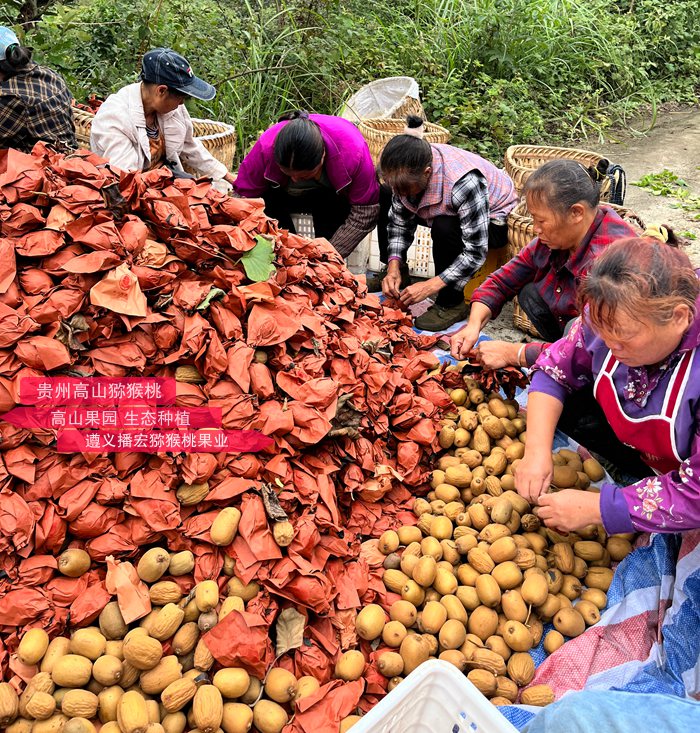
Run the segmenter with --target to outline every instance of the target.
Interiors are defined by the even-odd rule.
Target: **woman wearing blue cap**
[[[39,65],[31,61],[31,49],[21,46],[16,34],[9,28],[0,25],[0,148],[15,148],[28,153],[38,141],[43,141],[52,145],[62,153],[77,148],[71,105],[72,96],[61,76],[51,69]]]
[[[183,103],[190,97],[209,102],[216,94],[215,88],[194,75],[187,60],[171,49],[158,48],[145,53],[142,62],[141,81],[127,86],[107,98],[96,113],[91,129],[91,149],[113,165],[126,171],[148,170],[167,165],[176,175],[184,175],[183,162],[203,176],[210,178],[219,190],[228,190],[234,178],[225,165],[212,156],[194,136],[192,121]]]

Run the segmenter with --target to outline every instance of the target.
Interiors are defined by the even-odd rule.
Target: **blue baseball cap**
[[[15,33],[9,28],[4,26],[0,26],[0,61],[5,60],[7,48],[13,45],[19,45],[19,41]]]
[[[146,82],[167,86],[191,97],[204,101],[210,101],[216,96],[216,88],[194,75],[188,61],[181,55],[169,48],[157,48],[149,51],[143,56],[141,78]]]

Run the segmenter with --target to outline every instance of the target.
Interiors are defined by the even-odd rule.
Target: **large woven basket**
[[[395,136],[403,133],[406,126],[406,119],[389,118],[391,119],[362,119],[358,124],[358,128],[365,139],[368,145],[374,164],[378,164],[382,152],[389,140]],[[425,122],[424,134],[423,139],[430,143],[447,143],[451,137],[449,131],[435,123]]]
[[[228,170],[232,170],[236,145],[236,137],[235,128],[231,125],[217,121],[192,118],[194,135],[214,157],[225,165]],[[73,112],[76,130],[76,137],[80,148],[90,149],[90,131],[94,114],[74,107]]]
[[[521,193],[526,182],[530,175],[538,168],[549,161],[557,159],[569,159],[580,163],[587,167],[596,167],[604,157],[598,154],[585,150],[543,146],[513,145],[507,149],[504,159],[505,170],[514,182],[517,192]],[[608,201],[610,194],[610,181],[606,177],[601,184],[601,201]]]
[[[73,108],[73,116],[75,125],[77,142],[80,148],[86,149],[90,150],[90,132],[92,121],[94,117],[93,113],[74,107]]]
[[[509,258],[513,257],[535,238],[533,222],[525,201],[521,201],[511,212],[508,217],[508,240]],[[520,306],[516,298],[514,302],[514,324],[516,328],[536,337],[541,337],[536,329]],[[645,228],[644,222],[635,212],[628,208],[606,203],[605,205],[618,213],[622,218],[633,226],[641,234]]]

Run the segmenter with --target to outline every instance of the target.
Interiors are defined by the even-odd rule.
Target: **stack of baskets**
[[[513,257],[535,238],[533,223],[525,201],[521,201],[509,215],[508,220],[508,236],[509,258]],[[536,337],[541,337],[518,303],[516,298],[514,302],[514,325],[519,329]],[[616,211],[620,216],[638,230],[641,235],[645,228],[644,223],[636,213],[629,209],[608,203],[605,205]]]
[[[505,170],[514,182],[518,195],[522,192],[524,186],[531,173],[544,164],[555,159],[569,159],[580,163],[585,167],[595,167],[605,158],[601,155],[585,150],[543,146],[513,145],[507,149],[504,160]],[[607,178],[602,182],[601,191],[601,201],[608,201],[610,194],[610,182]]]
[[[194,135],[214,157],[225,165],[228,170],[232,170],[236,145],[236,137],[235,128],[231,125],[216,121],[192,118]],[[76,130],[76,137],[80,148],[90,149],[90,131],[94,114],[73,106],[73,113]]]

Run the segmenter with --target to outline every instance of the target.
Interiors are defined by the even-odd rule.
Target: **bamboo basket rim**
[[[521,168],[530,170],[535,169],[527,162],[545,159],[570,159],[574,160],[580,159],[594,159],[601,160],[607,158],[603,155],[596,152],[578,148],[568,148],[552,146],[520,145],[512,145],[507,148],[504,158],[506,167],[510,166],[514,169]],[[539,167],[540,163],[534,167]]]
[[[365,127],[369,132],[381,135],[392,135],[399,134],[405,129],[406,125],[405,119],[399,118],[362,118],[358,123],[358,127],[361,131]],[[434,122],[424,121],[425,132],[424,133],[424,139],[437,135],[447,137],[448,140],[451,136],[450,131]]]
[[[544,164],[553,160],[566,159],[588,166],[595,166],[602,160],[608,160],[605,156],[597,152],[576,148],[567,148],[551,146],[519,145],[513,145],[508,147],[504,156],[504,168],[515,184],[516,190],[520,193],[531,174]],[[610,182],[606,177],[600,184],[601,199],[606,200],[610,194]]]

